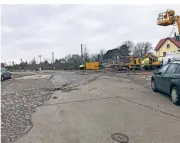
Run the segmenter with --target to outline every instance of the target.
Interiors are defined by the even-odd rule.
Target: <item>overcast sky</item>
[[[165,27],[156,26],[156,20],[159,13],[163,12],[168,8],[175,10],[180,16],[180,5],[2,5],[1,10],[1,58],[3,62],[9,63],[9,61],[13,61],[20,62],[21,58],[29,61],[41,54],[42,56],[42,60],[51,58],[51,53],[55,52],[55,58],[61,58],[70,53],[71,54],[75,53],[80,54],[80,45],[81,43],[86,45],[90,53],[96,53],[103,49],[108,50],[116,47],[126,40],[130,40],[134,42],[150,41],[155,46],[160,39],[163,38],[168,37],[173,29],[173,26]]]

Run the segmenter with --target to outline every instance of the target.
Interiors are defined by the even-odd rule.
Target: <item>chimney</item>
[[[176,31],[174,34],[175,39],[178,41],[180,41],[180,35],[176,35]]]

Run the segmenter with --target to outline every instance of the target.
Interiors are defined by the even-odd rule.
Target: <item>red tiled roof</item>
[[[174,38],[168,38],[170,37],[163,39],[161,39],[154,50],[156,51],[159,50],[160,47],[164,44],[166,40],[169,40],[173,43],[179,48],[180,48],[180,41],[178,41]]]

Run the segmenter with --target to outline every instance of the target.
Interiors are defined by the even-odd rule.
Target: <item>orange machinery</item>
[[[180,16],[176,15],[175,16],[175,11],[173,10],[168,9],[166,12],[160,13],[157,19],[157,25],[164,26],[174,25],[177,24],[179,34],[180,36]]]

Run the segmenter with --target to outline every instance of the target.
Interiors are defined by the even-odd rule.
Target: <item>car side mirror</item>
[[[160,75],[163,73],[160,71],[158,71],[157,74]]]
[[[154,72],[156,75],[161,75],[163,73],[161,71],[157,70]]]
[[[158,70],[155,74],[157,75],[161,75],[162,73],[162,72]]]

